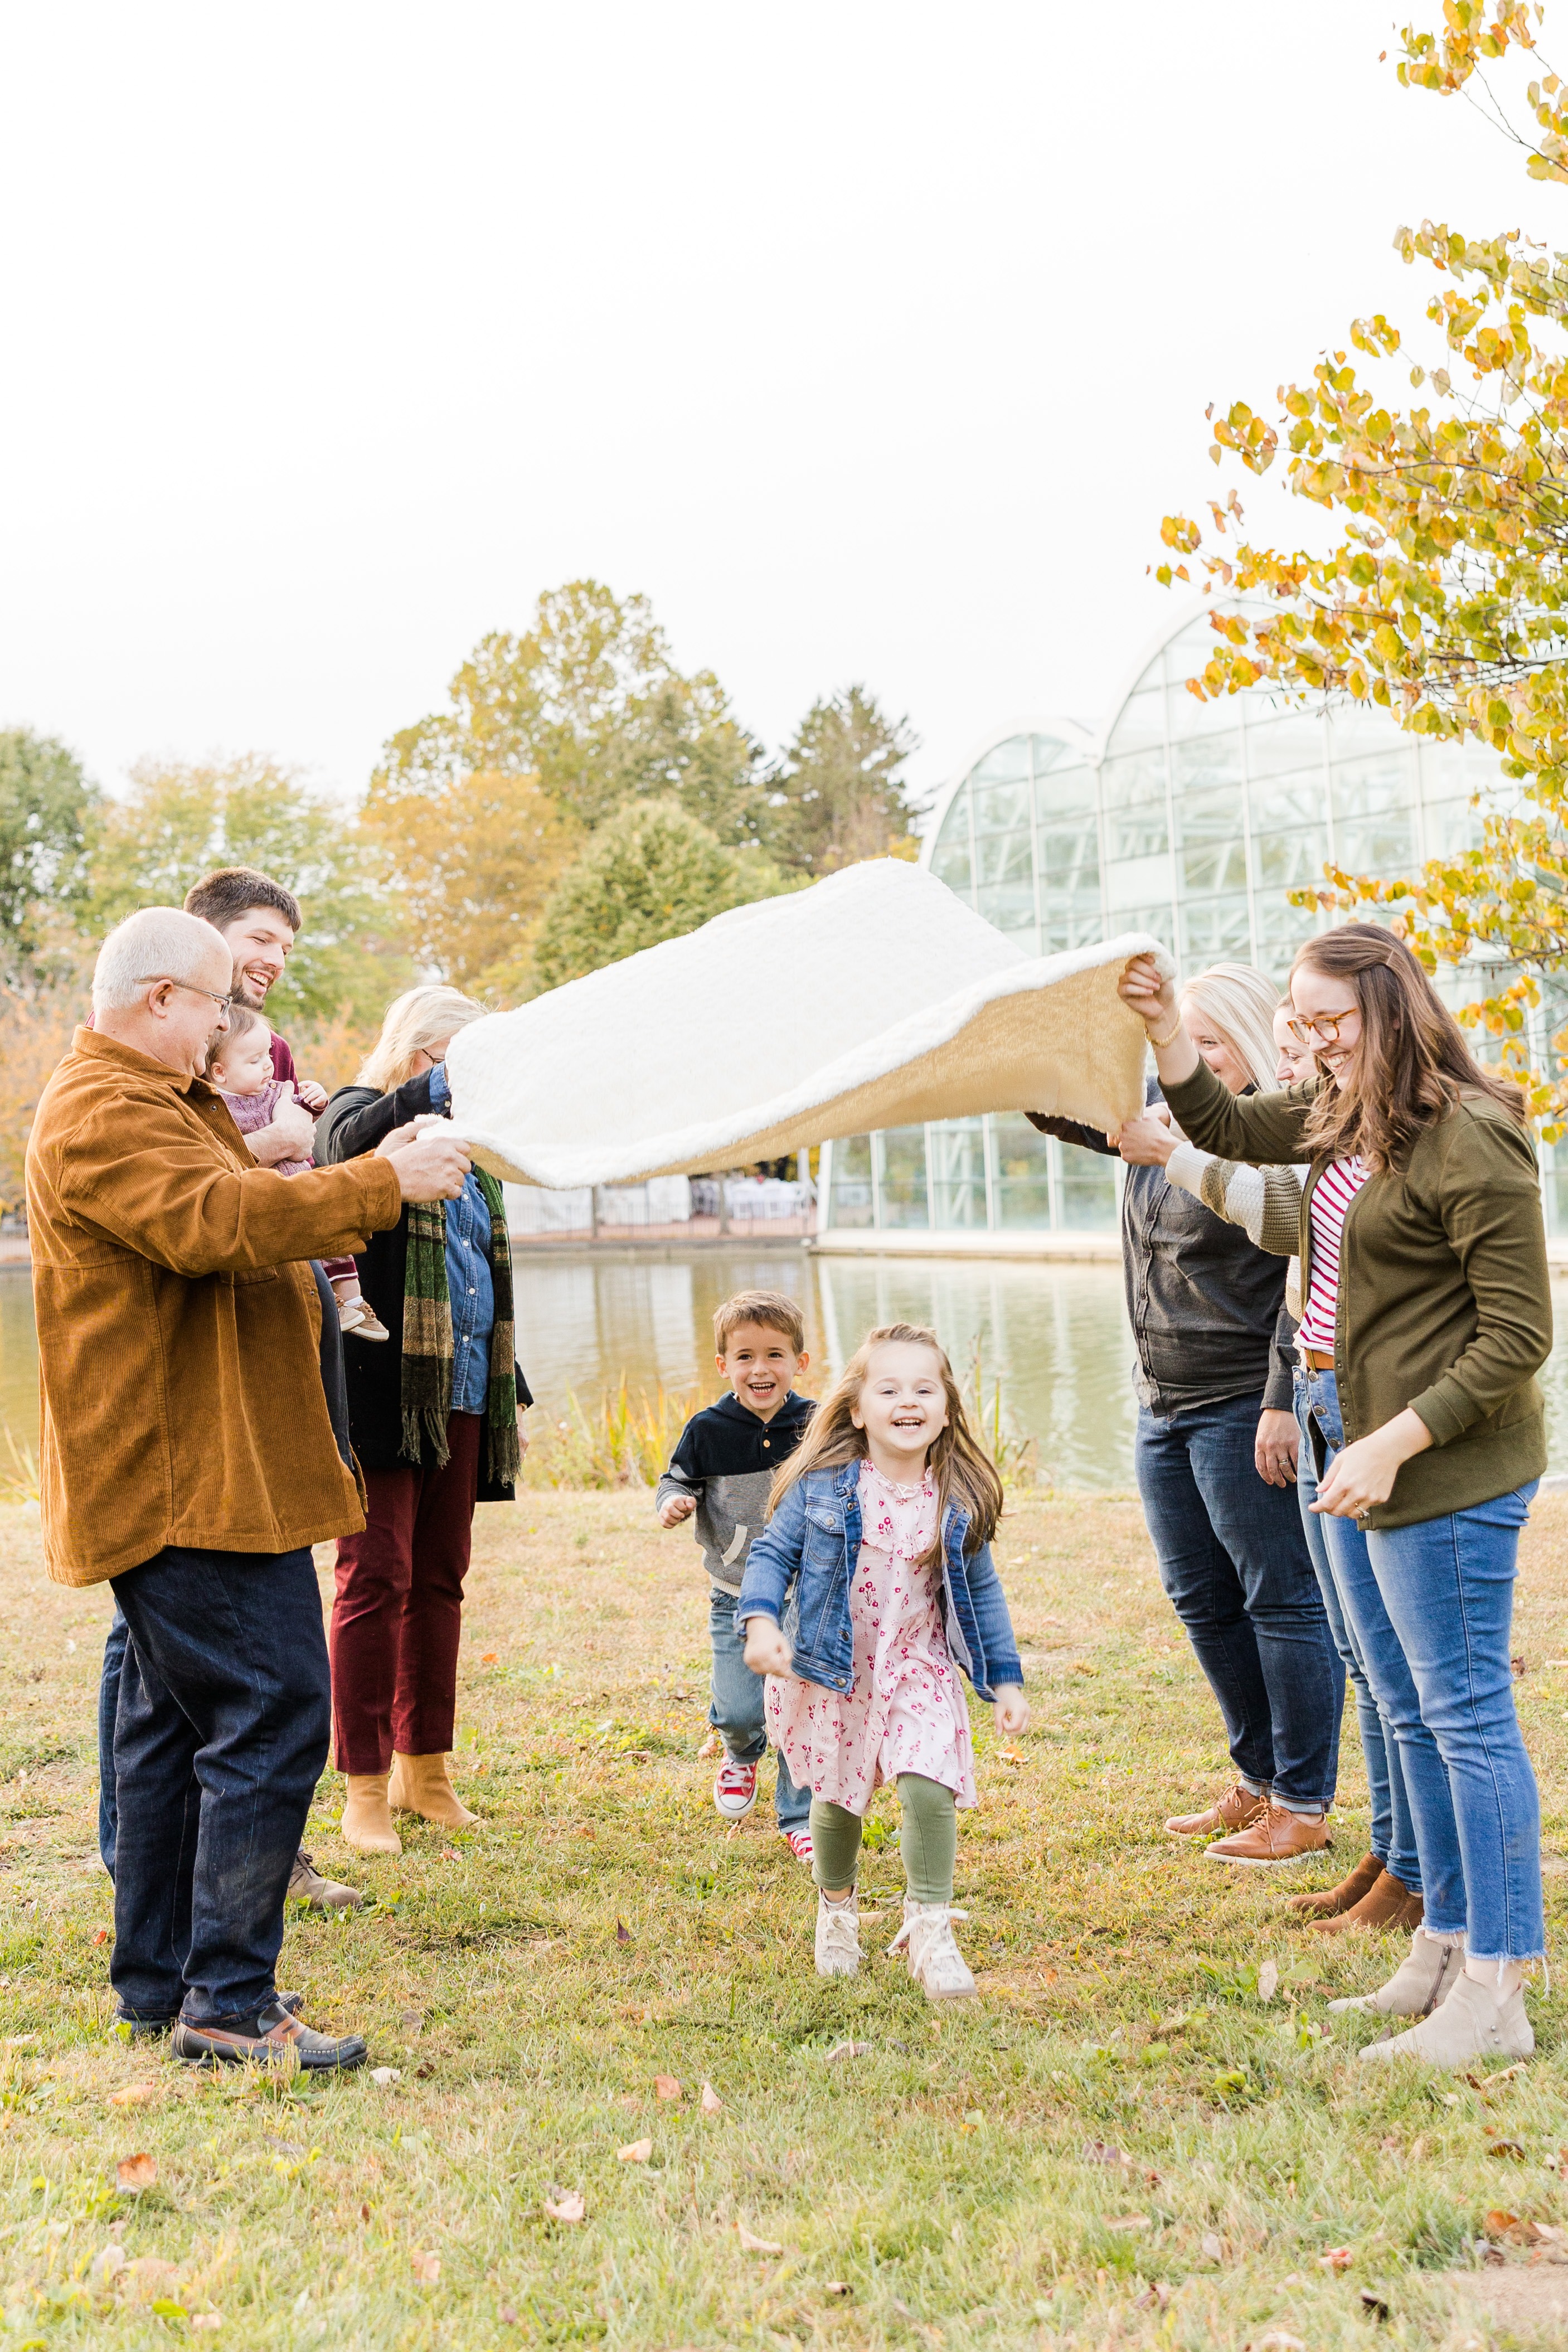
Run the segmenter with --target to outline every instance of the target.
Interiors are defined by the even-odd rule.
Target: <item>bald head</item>
[[[211,1042],[227,1027],[226,1002],[233,983],[233,956],[221,933],[209,922],[173,908],[155,907],[137,910],[105,939],[96,961],[92,991],[95,1026],[100,1034],[115,1038],[188,1076],[200,1074]]]

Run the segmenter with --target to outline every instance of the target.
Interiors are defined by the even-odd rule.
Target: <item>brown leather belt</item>
[[[1303,1362],[1311,1369],[1321,1370],[1333,1370],[1334,1367],[1334,1356],[1309,1348],[1303,1348],[1299,1350]]]

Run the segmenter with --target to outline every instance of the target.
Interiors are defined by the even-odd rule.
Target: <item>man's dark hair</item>
[[[193,885],[183,901],[184,910],[222,929],[251,908],[264,907],[280,914],[297,935],[303,922],[298,903],[290,892],[256,869],[238,866],[215,870]]]

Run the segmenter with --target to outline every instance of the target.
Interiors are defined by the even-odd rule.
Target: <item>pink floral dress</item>
[[[964,1692],[949,1653],[939,1604],[940,1568],[914,1565],[935,1538],[936,1495],[929,1476],[915,1486],[896,1486],[864,1460],[858,1478],[862,1539],[849,1591],[854,1666],[849,1691],[837,1693],[793,1677],[768,1677],[765,1701],[769,1738],[783,1756],[797,1784],[859,1816],[877,1787],[908,1771],[951,1788],[960,1807],[977,1804],[971,1740]]]

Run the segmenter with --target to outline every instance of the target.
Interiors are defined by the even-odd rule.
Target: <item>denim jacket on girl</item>
[[[772,1618],[791,1643],[793,1675],[832,1691],[848,1691],[853,1676],[853,1640],[850,1610],[851,1578],[862,1542],[858,1459],[838,1467],[810,1471],[789,1487],[768,1524],[752,1544],[735,1614],[737,1631],[750,1615]],[[1023,1683],[1009,1612],[988,1545],[965,1555],[968,1515],[950,1502],[944,1518],[941,1607],[949,1650],[980,1697],[990,1701],[998,1685]]]

